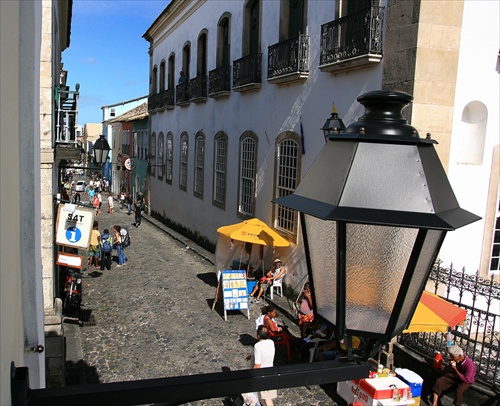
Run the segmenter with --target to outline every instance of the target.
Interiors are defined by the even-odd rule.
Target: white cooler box
[[[403,395],[405,388],[408,394],[411,388],[403,381],[396,377],[384,377],[382,378],[364,379],[353,381],[346,381],[337,383],[337,392],[345,401],[349,403],[353,401],[355,394],[357,397],[357,401],[363,405],[376,406],[403,406],[415,403],[413,399],[410,400],[392,401],[392,389],[389,385],[396,385],[402,400]]]

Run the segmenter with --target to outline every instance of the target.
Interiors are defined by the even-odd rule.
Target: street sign
[[[70,204],[60,204],[58,210],[56,230],[57,230],[56,239],[57,244],[78,248],[86,249],[88,246],[94,218],[95,211],[93,209],[80,207]]]
[[[136,164],[134,159],[130,158],[127,158],[125,161],[124,165],[127,170],[131,170],[135,168]]]

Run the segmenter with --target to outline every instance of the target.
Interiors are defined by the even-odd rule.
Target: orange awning
[[[448,327],[453,328],[457,325],[463,323],[467,315],[466,310],[461,308],[434,294],[424,291],[421,297],[409,326],[403,333],[422,332],[446,332]]]

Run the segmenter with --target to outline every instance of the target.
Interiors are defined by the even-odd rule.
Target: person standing
[[[93,265],[95,268],[99,267],[99,258],[100,250],[99,246],[100,240],[100,233],[98,230],[98,222],[94,220],[93,224],[93,228],[91,232],[91,236],[89,245],[88,250],[88,265],[90,269]]]
[[[268,328],[262,325],[257,328],[257,337],[258,341],[255,345],[252,355],[250,358],[251,364],[253,369],[266,368],[273,367],[274,364],[275,348],[274,342],[269,337]],[[277,392],[276,388],[271,390],[261,391],[260,394],[261,399],[264,400],[266,406],[274,406],[273,400],[277,398]]]
[[[447,373],[436,380],[433,390],[433,406],[438,406],[439,398],[441,396],[442,392],[451,389],[455,389],[455,394],[453,404],[456,406],[461,406],[463,403],[464,394],[465,392],[475,380],[476,367],[472,360],[466,355],[464,355],[462,348],[456,345],[453,345],[447,349],[451,359],[450,364],[452,371]]]
[[[95,192],[92,186],[90,186],[88,192],[89,200],[91,205],[93,205],[93,203]]]
[[[101,234],[100,243],[100,271],[105,269],[110,270],[111,268],[111,260],[113,245],[113,239],[110,235],[108,229],[104,229],[103,233]]]
[[[301,296],[300,303],[300,307],[298,311],[298,321],[302,338],[306,336],[309,330],[312,326],[314,320],[314,316],[312,298],[309,282],[305,283],[303,292]]]
[[[121,267],[121,266],[125,265],[126,260],[125,255],[123,248],[121,234],[121,226],[117,225],[115,225],[113,229],[114,229],[114,247],[117,251],[118,260],[118,264],[117,267]]]
[[[97,193],[98,203],[99,201],[98,206],[98,214],[100,214],[101,213],[102,199],[101,191],[99,189]]]
[[[126,198],[126,195],[124,191],[123,190],[120,194],[120,198],[118,199],[120,199],[121,209],[123,210]]]

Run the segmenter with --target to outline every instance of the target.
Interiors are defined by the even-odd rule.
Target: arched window
[[[173,165],[173,135],[170,131],[167,135],[166,152],[166,182],[170,184],[172,183]]]
[[[216,59],[217,67],[228,66],[230,65],[230,15],[224,15],[221,19],[218,25],[217,51],[217,55]]]
[[[157,85],[158,69],[156,65],[155,65],[153,69],[151,80],[151,94],[157,94]]]
[[[198,197],[203,198],[204,190],[204,177],[205,155],[205,138],[204,134],[200,132],[196,135],[195,142],[195,158],[194,162],[195,166],[194,179],[194,195]]]
[[[184,131],[180,138],[180,163],[179,186],[180,189],[186,191],[187,189],[188,167],[188,136]]]
[[[168,89],[174,89],[175,87],[175,55],[173,54],[169,56],[168,63]]]
[[[165,90],[165,83],[166,67],[165,60],[162,60],[161,64],[160,65],[160,76],[159,91],[162,92]]]
[[[245,132],[240,138],[239,187],[239,195],[238,212],[245,217],[250,217],[255,215],[255,199],[256,189],[255,185],[256,179],[257,149],[257,139],[256,135],[250,132]]]
[[[216,134],[214,142],[214,163],[213,167],[214,171],[213,192],[213,204],[218,207],[224,209],[226,200],[227,174],[227,158],[228,140],[227,136],[223,131]]]
[[[294,192],[300,179],[301,153],[301,145],[300,136],[292,132],[288,131],[279,136],[276,140],[275,175],[274,188],[274,197],[276,198],[288,195]],[[274,224],[276,229],[295,236],[297,232],[297,221],[298,217],[296,211],[274,203]]]

